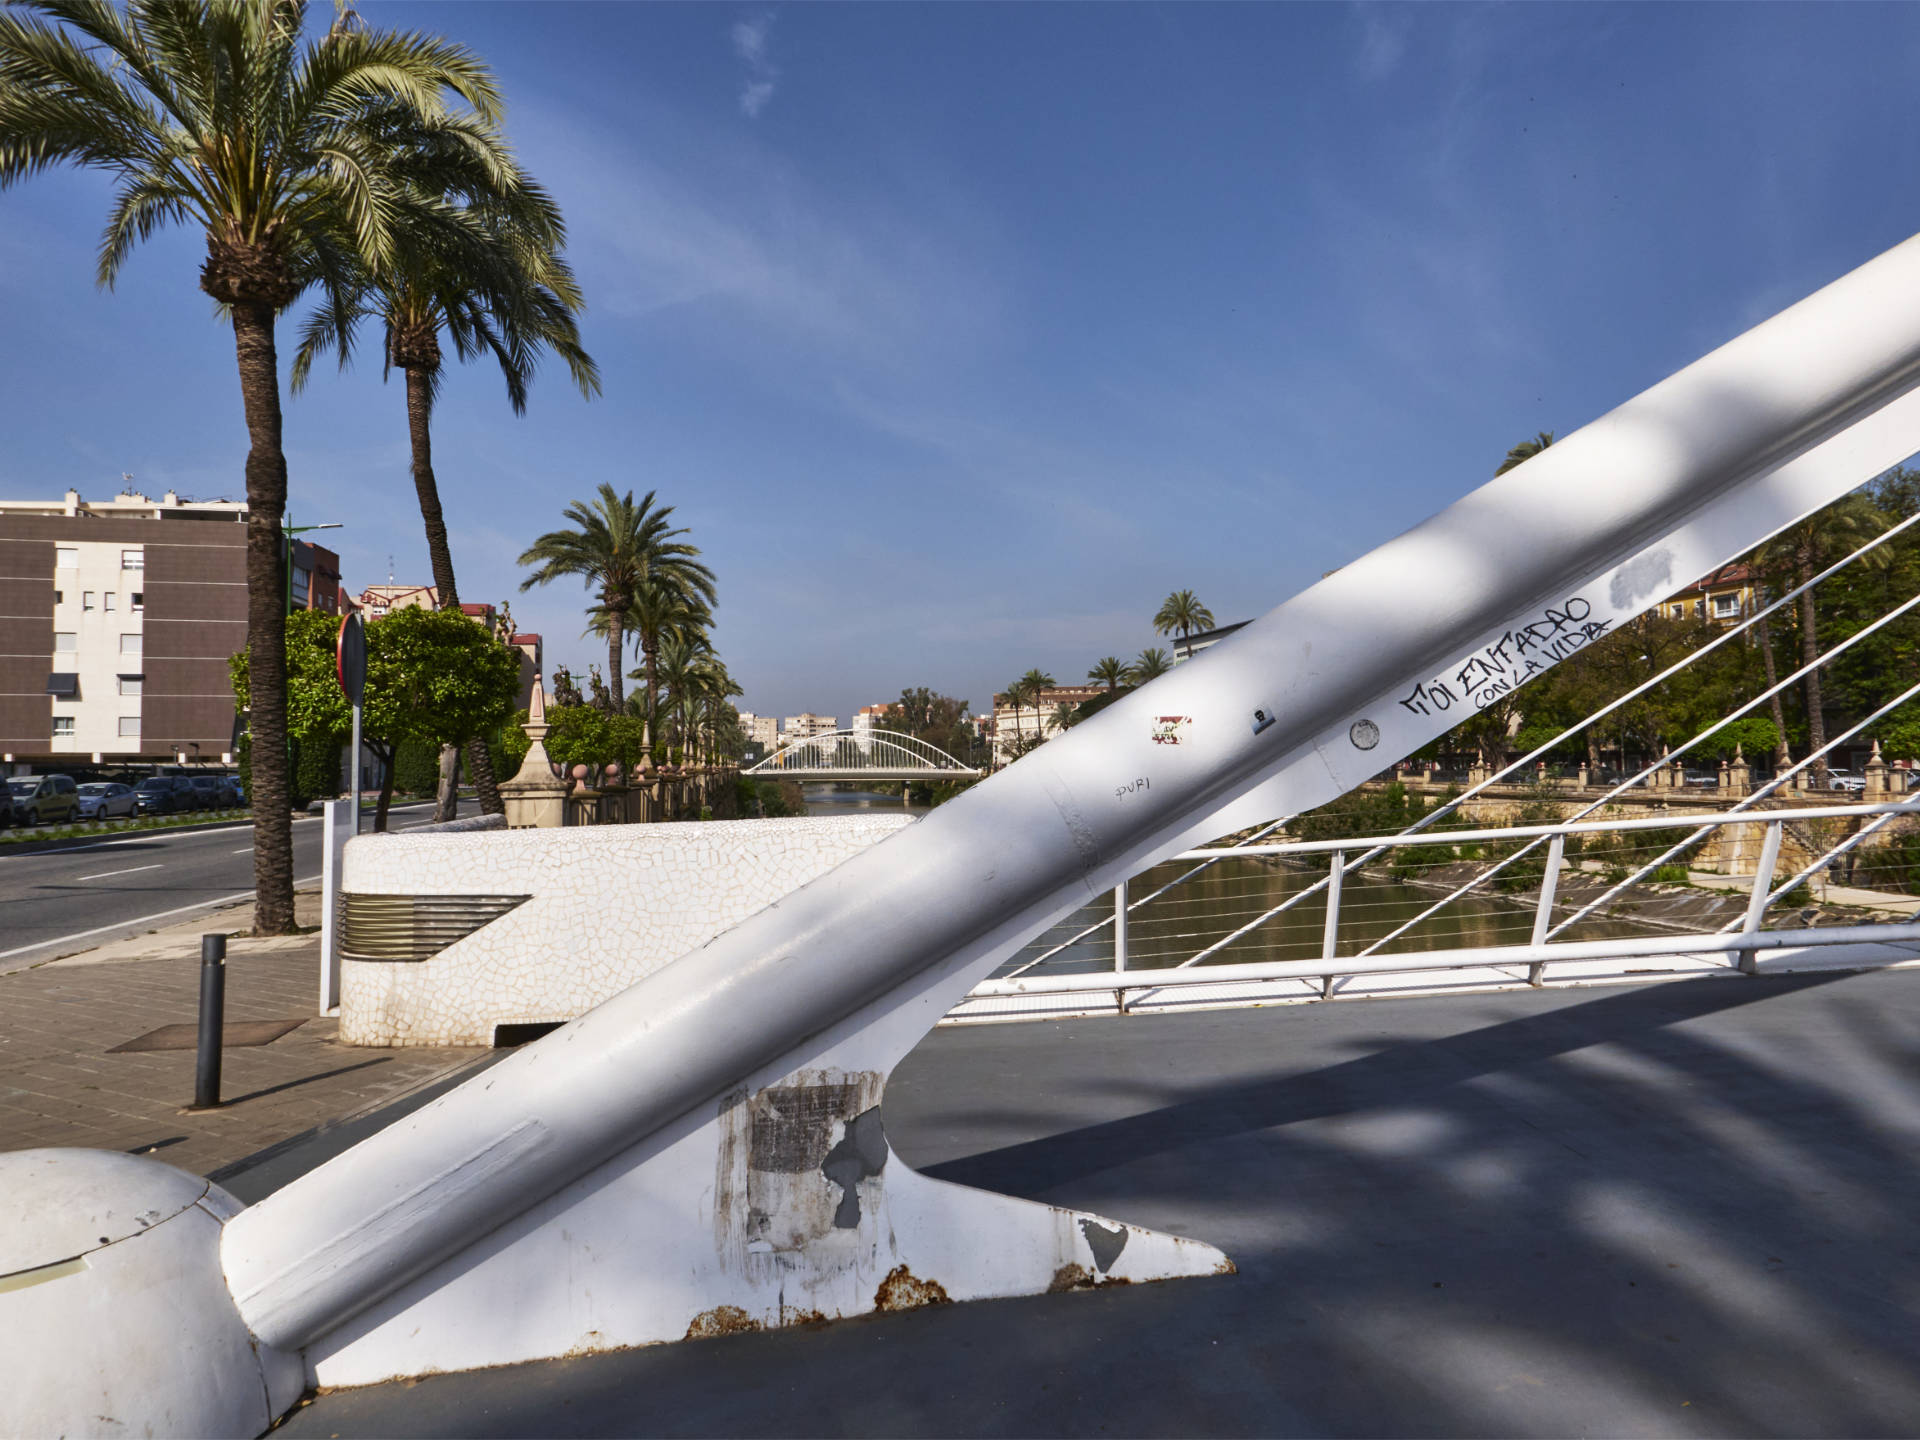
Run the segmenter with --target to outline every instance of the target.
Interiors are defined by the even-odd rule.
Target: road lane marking
[[[6,846],[0,844],[0,862],[26,862],[82,853],[96,849],[127,845],[150,845],[175,840],[194,840],[217,834],[222,830],[238,828],[252,822],[236,821],[207,827],[139,831],[122,838],[21,855],[5,854]],[[431,806],[433,802],[421,801],[391,807],[390,814],[406,813]],[[321,817],[297,815],[292,817],[295,825],[310,824]]]
[[[255,892],[247,891],[219,897],[188,905],[78,932],[0,952],[0,960],[113,931],[125,929],[215,906],[248,900],[254,897]],[[293,881],[295,886],[320,883],[322,876],[317,875]]]
[[[250,846],[230,851],[229,854],[244,854],[253,853],[254,846]]]
[[[110,872],[102,872],[88,876],[76,877],[77,881],[83,881],[95,879],[106,878],[135,873],[164,867],[160,863],[153,864]]]

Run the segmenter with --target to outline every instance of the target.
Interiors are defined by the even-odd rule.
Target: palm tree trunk
[[[1803,680],[1811,752],[1817,752],[1825,743],[1822,688],[1819,669],[1809,668]],[[1801,615],[1802,665],[1812,667],[1819,658],[1815,600],[1811,588],[1800,596]],[[1804,552],[1799,567],[1798,583],[1804,585],[1812,579],[1812,555]],[[1823,789],[1827,782],[1827,762],[1822,758],[1814,762],[1812,768],[1815,785]]]
[[[1774,767],[1777,775],[1791,764],[1787,742],[1783,703],[1776,689],[1770,699],[1771,716],[1776,727],[1777,739],[1774,756]],[[1764,672],[1769,690],[1773,690],[1777,683],[1777,673],[1768,620],[1761,619],[1756,627],[1763,654]]]
[[[445,522],[432,464],[431,443],[432,374],[424,365],[405,369],[412,472],[427,538],[431,567],[441,609],[454,608],[460,604]],[[466,744],[468,767],[474,779],[483,814],[504,814],[484,737],[472,737]],[[436,816],[457,806],[457,796],[447,792],[447,778],[450,773],[457,783],[458,765],[449,767],[443,756],[441,792],[437,798]]]
[[[285,646],[286,593],[284,539],[280,521],[288,495],[272,306],[242,303],[231,310],[242,399],[250,442],[245,471],[248,506],[247,567],[251,761],[255,868],[255,934],[294,934],[286,659]]]
[[[648,754],[650,759],[654,737],[652,729],[657,701],[657,637],[643,632],[642,637],[646,710],[643,725],[643,739],[648,747]]]
[[[610,614],[608,640],[610,690],[614,714],[622,714],[625,708],[622,669],[623,665],[625,630],[622,615],[617,612]]]

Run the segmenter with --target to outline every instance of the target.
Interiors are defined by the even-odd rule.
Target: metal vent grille
[[[530,896],[417,896],[344,893],[341,898],[341,951],[345,957],[362,960],[413,962],[426,960],[525,902]]]

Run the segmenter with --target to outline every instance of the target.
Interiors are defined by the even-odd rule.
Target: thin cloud
[[[736,22],[729,30],[734,51],[747,68],[748,76],[740,95],[739,102],[742,112],[750,118],[757,118],[772,99],[780,72],[770,59],[770,35],[775,17],[771,12],[762,12],[752,18]]]

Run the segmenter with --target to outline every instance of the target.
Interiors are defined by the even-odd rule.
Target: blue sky
[[[837,713],[923,683],[974,702],[1035,665],[1069,682],[1100,657],[1157,643],[1149,618],[1170,589],[1192,587],[1223,622],[1255,615],[1484,481],[1510,445],[1542,428],[1567,432],[1918,228],[1920,8],[1863,6],[820,5],[365,4],[370,21],[435,30],[473,45],[498,68],[520,157],[564,204],[606,394],[590,404],[545,372],[524,419],[511,415],[498,377],[475,367],[450,376],[436,426],[436,461],[465,599],[507,599],[556,660],[592,659],[573,585],[518,595],[517,553],[602,480],[671,502],[720,577],[719,646],[757,711]],[[0,495],[111,494],[126,471],[150,494],[240,495],[244,446],[231,343],[194,287],[200,242],[184,232],[148,244],[110,296],[90,281],[105,182],[63,173],[0,194]],[[367,363],[287,403],[293,521],[336,520],[349,585],[429,577],[407,467],[402,390]]]

